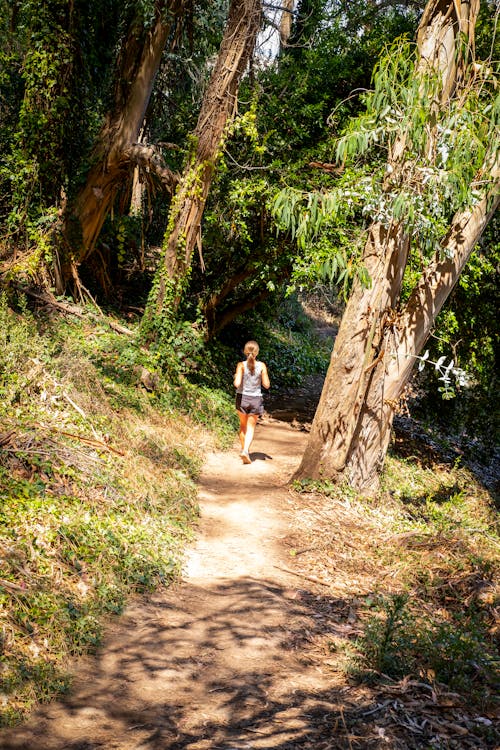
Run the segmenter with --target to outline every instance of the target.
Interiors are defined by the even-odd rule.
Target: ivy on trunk
[[[187,283],[193,252],[197,245],[201,256],[201,220],[227,127],[236,112],[239,83],[252,55],[261,17],[261,0],[232,0],[218,57],[203,100],[197,124],[192,136],[193,146],[172,203],[169,221],[163,245],[163,257],[149,298],[144,320],[144,329],[149,332],[163,330],[167,321],[175,315]]]
[[[113,104],[97,137],[93,155],[93,162],[84,185],[66,211],[63,230],[63,241],[59,261],[55,269],[57,291],[62,294],[71,280],[78,286],[78,266],[85,262],[92,253],[106,218],[111,210],[118,191],[127,181],[131,182],[134,170],[137,166],[145,172],[155,172],[170,191],[174,189],[176,177],[163,162],[160,155],[153,146],[139,143],[140,132],[164,49],[169,38],[175,43],[176,29],[184,11],[184,0],[158,0],[155,5],[155,16],[150,28],[145,28],[142,21],[134,20],[123,43],[117,66]]]

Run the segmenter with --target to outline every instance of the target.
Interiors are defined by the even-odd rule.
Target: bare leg
[[[239,433],[239,437],[241,445],[242,450],[244,450],[245,441],[245,437],[247,429],[247,423],[248,415],[238,411],[239,421],[240,419]]]
[[[258,415],[250,414],[247,419],[246,431],[245,436],[243,450],[248,453],[254,436],[255,429],[258,419]]]

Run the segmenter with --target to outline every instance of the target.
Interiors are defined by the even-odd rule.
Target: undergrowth
[[[265,304],[238,319],[221,332],[220,336],[205,348],[203,354],[203,361],[193,377],[193,381],[208,383],[219,382],[227,392],[232,389],[233,377],[237,362],[243,358],[244,343],[249,340],[257,340],[260,347],[259,358],[266,363],[271,381],[271,390],[277,391],[302,385],[309,375],[318,374],[325,375],[328,368],[331,353],[333,338],[322,338],[318,336],[313,323],[298,298],[293,296],[281,300],[275,309]]]
[[[3,295],[0,299],[0,696],[0,725],[16,722],[36,703],[67,689],[70,681],[68,664],[71,657],[94,650],[100,641],[106,616],[120,612],[129,595],[169,583],[179,570],[183,549],[197,514],[195,482],[205,450],[215,443],[224,448],[234,441],[237,422],[232,403],[234,369],[247,334],[240,324],[232,331],[233,341],[204,345],[195,328],[180,332],[171,346],[143,348],[139,336],[117,333],[102,312],[66,319],[39,311],[33,315],[22,297],[12,309]],[[286,321],[252,316],[244,323],[259,337],[273,377],[273,387],[299,382],[307,373],[325,368],[327,347],[317,347],[299,305],[290,303]]]
[[[15,312],[2,296],[0,308],[0,726],[18,721],[34,704],[68,688],[70,657],[96,649],[100,641],[106,617],[121,611],[128,596],[168,584],[179,572],[183,551],[197,513],[195,481],[205,449],[226,443],[235,435],[233,408],[224,392],[191,385],[180,372],[161,374],[152,357],[131,338],[111,331],[106,318],[65,319],[31,314],[22,300]]]
[[[337,587],[339,595],[352,597],[359,615],[362,632],[345,639],[333,639],[328,649],[344,655],[339,661],[350,678],[375,685],[390,680],[403,680],[427,685],[438,694],[447,691],[451,699],[493,715],[497,709],[499,652],[498,648],[499,564],[498,550],[500,543],[494,498],[467,469],[435,461],[424,461],[388,455],[381,492],[371,499],[358,497],[351,490],[320,481],[296,481],[295,488],[306,503],[308,495],[320,503],[321,515],[315,518],[315,535],[323,535],[321,526],[329,517],[332,523],[325,525],[324,538],[330,540],[315,547],[309,569],[324,580],[330,575],[332,587]],[[484,719],[484,730],[488,731],[491,721]]]
[[[250,320],[232,330],[230,339],[204,351],[187,376],[185,367],[169,354],[170,370],[163,371],[156,357],[130,337],[111,331],[107,318],[64,319],[31,314],[22,301],[15,312],[2,297],[0,309],[0,724],[14,723],[29,711],[31,706],[69,688],[70,658],[98,647],[107,617],[120,612],[129,596],[167,584],[178,574],[184,547],[197,514],[195,483],[206,448],[230,444],[236,435],[231,382],[239,347],[250,337],[260,338],[262,358],[269,364],[273,383],[289,385],[322,368],[329,348],[316,345],[306,322],[286,328],[278,321]],[[310,533],[311,543],[299,557],[357,612],[362,626],[354,636],[330,637],[329,651],[343,652],[345,672],[358,681],[416,680],[437,691],[445,690],[483,711],[493,711],[497,692],[498,538],[493,498],[465,468],[389,454],[381,492],[371,500],[359,498],[352,490],[325,482],[296,482],[296,496],[307,505],[300,517],[301,534]]]

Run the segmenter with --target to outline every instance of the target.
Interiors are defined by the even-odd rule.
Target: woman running
[[[267,389],[271,386],[266,365],[256,359],[260,349],[258,343],[254,341],[248,341],[244,348],[245,361],[238,363],[234,378],[234,385],[237,391],[236,400],[236,409],[240,420],[239,437],[242,449],[240,455],[244,464],[251,464],[251,459],[249,453],[250,446],[253,440],[256,425],[259,417],[264,411],[261,386]]]

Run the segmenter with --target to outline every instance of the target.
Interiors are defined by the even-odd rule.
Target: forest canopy
[[[311,645],[325,681],[333,663],[334,713],[322,699],[316,708],[292,714],[307,746],[317,746],[307,721],[311,718],[330,747],[333,726],[355,742],[493,748],[497,693],[498,541],[495,490],[498,488],[498,268],[500,263],[500,7],[498,0],[0,0],[0,726],[19,722],[36,704],[68,689],[67,661],[97,649],[105,618],[121,612],[130,596],[165,588],[179,578],[199,513],[200,474],[209,450],[217,468],[205,486],[218,506],[208,542],[226,551],[239,593],[225,614],[219,598],[206,618],[198,612],[192,623],[216,629],[224,614],[221,646],[204,651],[198,670],[206,675],[210,706],[214,696],[235,708],[235,693],[222,693],[210,669],[214,652],[232,669],[224,640],[231,626],[225,615],[239,613],[247,635],[248,599],[254,607],[260,645],[277,632],[287,678],[295,683],[285,703],[270,704],[268,674],[253,671],[251,684],[264,691],[250,720],[247,684],[230,672],[248,732],[275,731],[270,711],[279,712],[274,742],[285,743],[281,707],[298,709],[296,678],[290,667],[290,644],[301,660]],[[272,384],[256,434],[259,453],[228,451],[244,433],[234,407],[234,371],[243,372],[244,341],[256,339]],[[312,638],[299,626],[272,629],[262,619],[259,575],[265,600],[282,600],[284,622],[305,606],[309,610]],[[179,716],[179,704],[165,709],[176,670],[152,670],[162,726]],[[129,730],[151,731],[127,706],[126,745],[133,741]],[[244,534],[236,545],[228,508],[234,504]],[[271,567],[254,570],[256,549],[267,548]],[[177,722],[173,743],[188,742],[189,722]],[[291,583],[273,584],[281,554]],[[171,608],[162,605],[161,637],[170,629]],[[200,703],[204,743],[215,736]],[[353,714],[344,713],[347,691],[360,679],[358,694],[349,692]],[[297,398],[304,410],[298,418],[285,402]],[[221,722],[233,742],[236,723]],[[251,566],[242,578],[242,547]],[[192,655],[185,662],[193,686]],[[158,659],[157,639],[146,637]]]
[[[430,361],[450,362],[464,377],[436,385],[447,399],[467,381],[483,400],[493,386],[497,343],[491,292],[498,259],[497,220],[491,207],[498,181],[494,147],[498,142],[498,9],[493,2],[472,3],[470,15],[439,2],[330,2],[306,0],[277,7],[250,1],[188,3],[184,0],[2,2],[0,96],[0,192],[1,272],[4,285],[137,310],[140,335],[166,367],[168,343],[183,337],[194,349],[230,335],[231,326],[254,308],[277,305],[284,294],[320,288],[330,301],[347,300],[358,284],[364,290],[374,283],[373,271],[365,261],[367,231],[401,225],[407,246],[398,295],[387,306],[399,316],[459,214],[488,194],[487,218],[467,252],[468,267],[450,286],[451,303],[438,315],[411,356],[413,365],[430,333]],[[447,16],[457,65],[445,73],[442,60],[431,63],[432,34]],[[370,354],[374,363],[384,347],[379,341]]]

